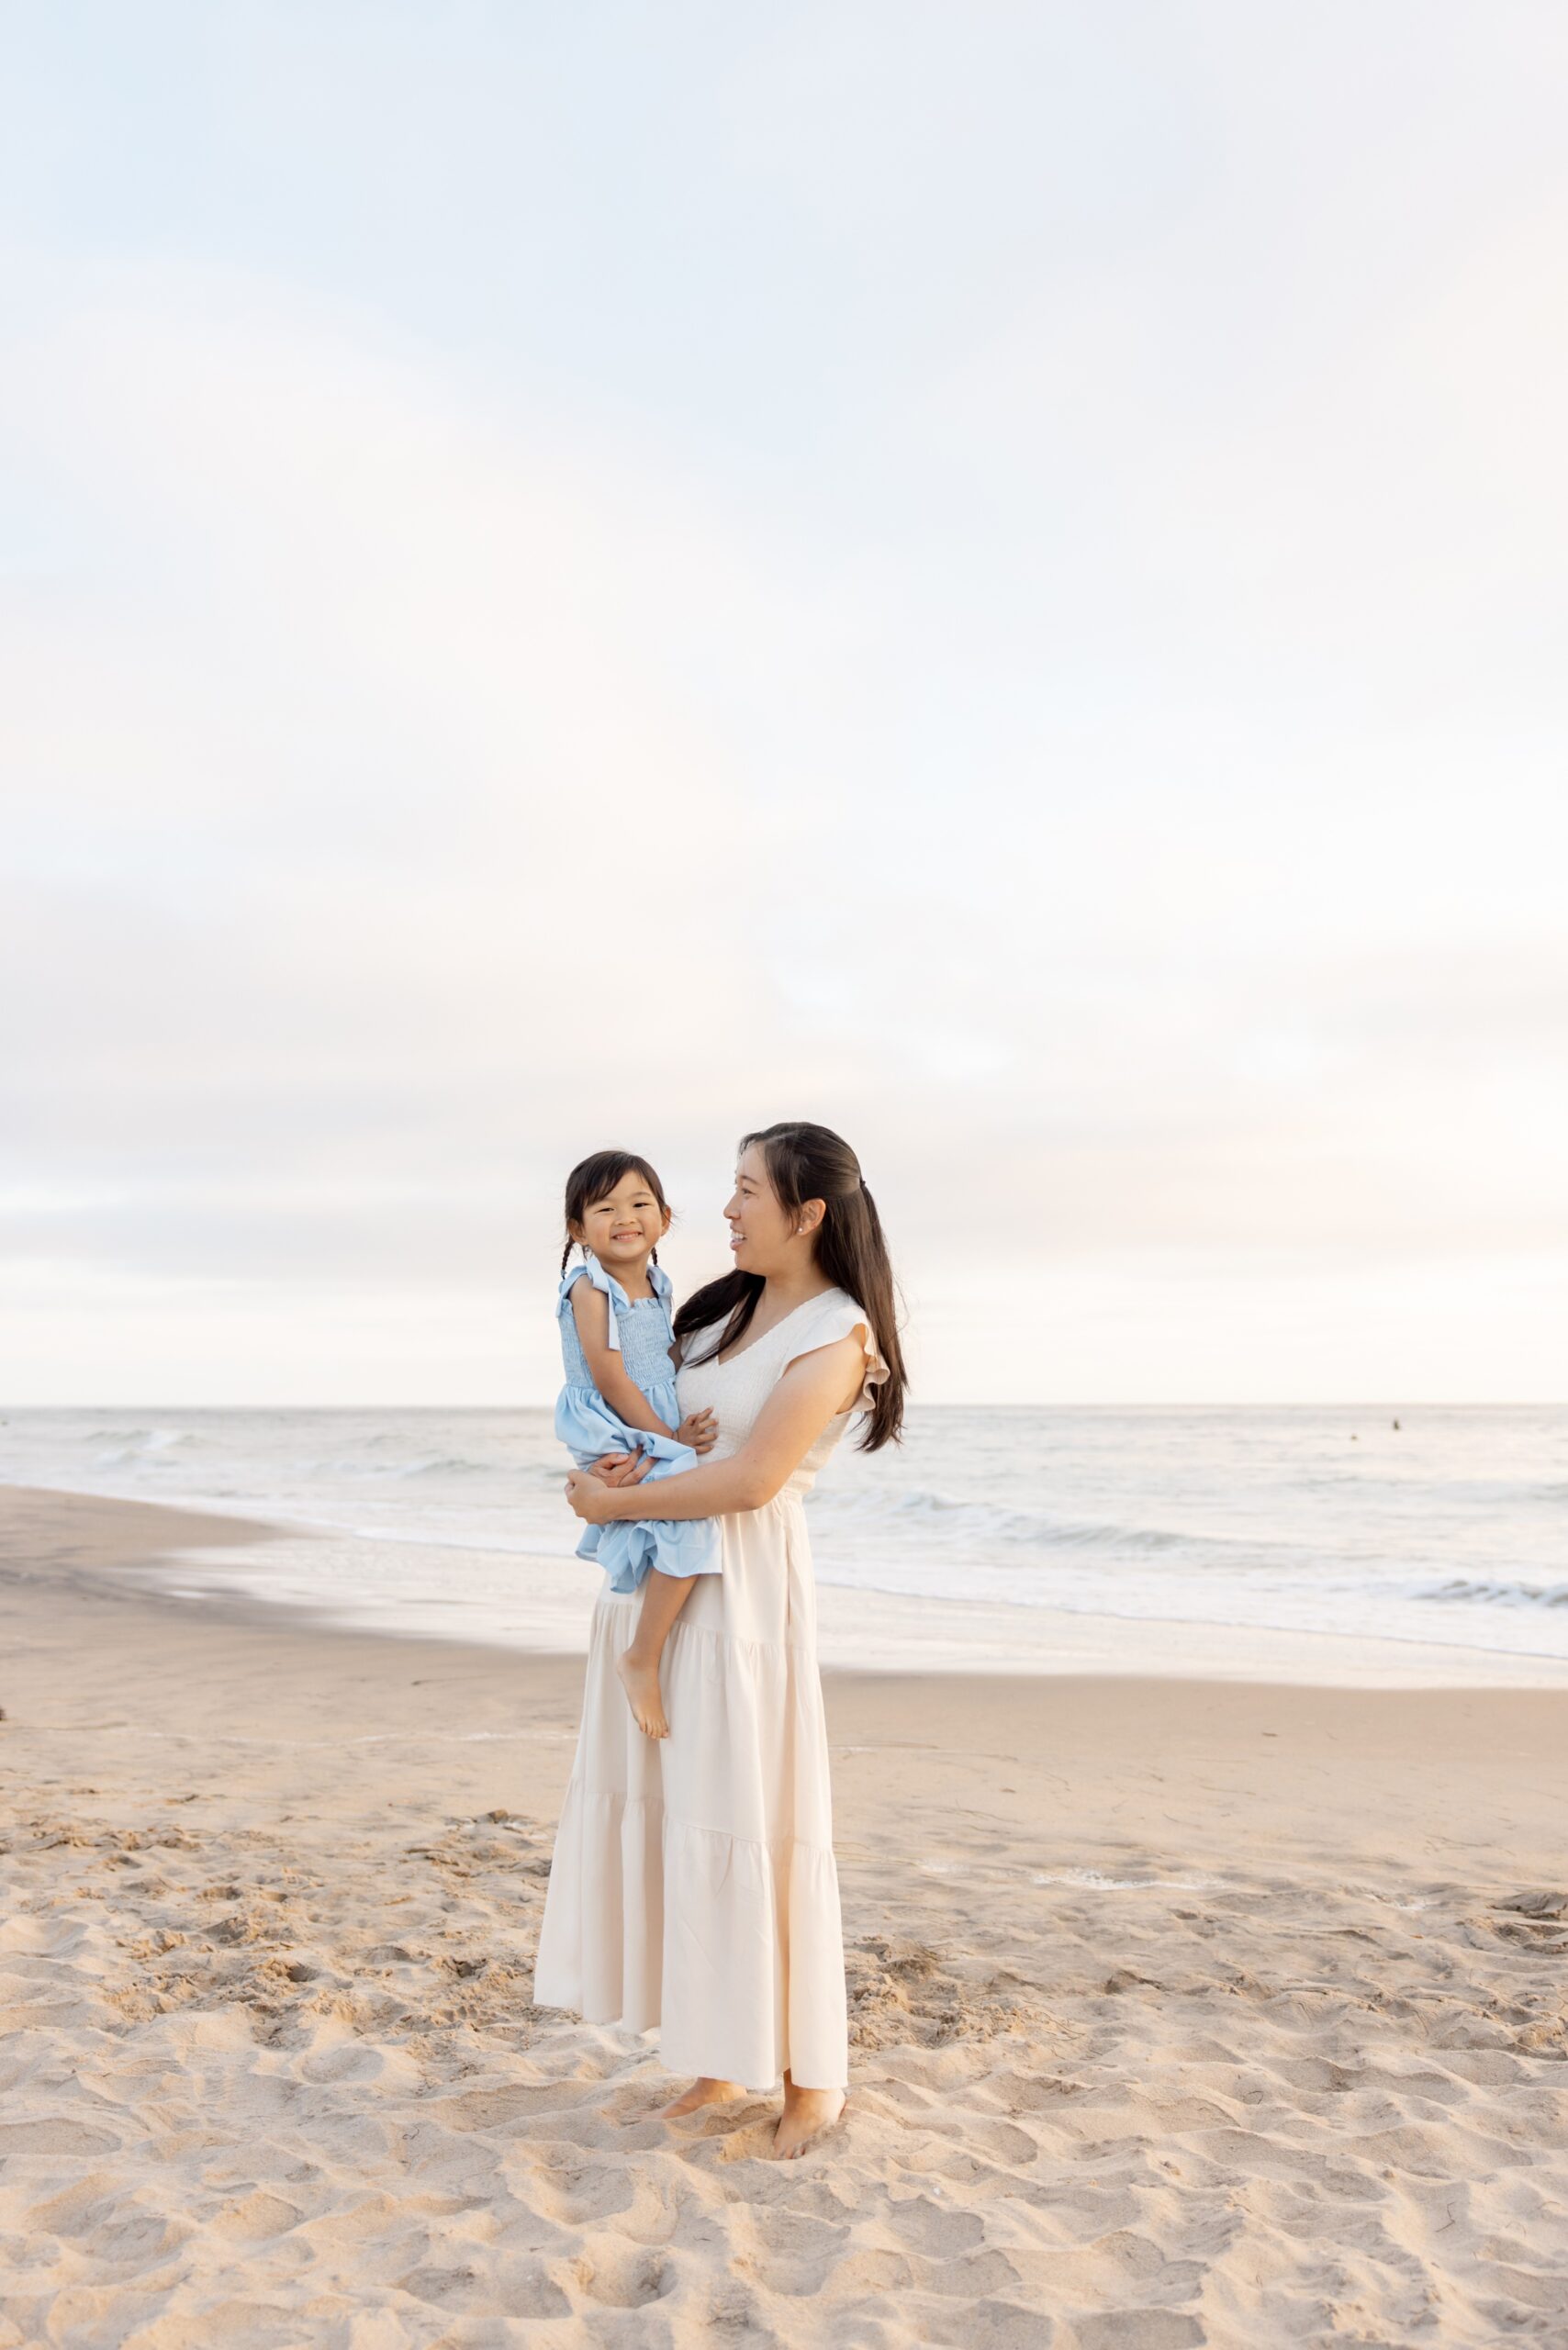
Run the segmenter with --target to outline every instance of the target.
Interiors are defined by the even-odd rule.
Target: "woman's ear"
[[[801,1203],[796,1230],[802,1235],[811,1234],[820,1227],[825,1214],[825,1203],[820,1199],[812,1199]]]

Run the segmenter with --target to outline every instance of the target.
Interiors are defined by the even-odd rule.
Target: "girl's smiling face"
[[[586,1245],[606,1268],[632,1270],[646,1259],[668,1228],[671,1219],[669,1210],[661,1208],[645,1179],[633,1171],[625,1176],[611,1192],[588,1205],[580,1225],[571,1226],[572,1237]]]
[[[809,1201],[799,1215],[788,1210],[773,1187],[763,1149],[756,1143],[747,1145],[737,1162],[735,1189],[723,1213],[730,1226],[733,1260],[737,1269],[767,1278],[776,1276],[799,1259],[801,1251],[814,1252],[813,1231],[822,1219],[822,1203]]]

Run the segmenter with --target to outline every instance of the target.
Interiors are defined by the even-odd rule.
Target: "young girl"
[[[585,1471],[607,1454],[652,1456],[645,1483],[690,1469],[716,1439],[713,1415],[703,1411],[681,1422],[672,1364],[671,1283],[656,1262],[656,1247],[672,1220],[659,1179],[646,1159],[625,1151],[599,1151],[573,1168],[566,1191],[566,1241],[557,1305],[566,1379],[555,1410],[555,1432]],[[669,1735],[659,1686],[659,1663],[668,1633],[698,1575],[721,1572],[721,1545],[711,1520],[640,1520],[586,1527],[577,1555],[598,1559],[616,1594],[631,1594],[647,1581],[636,1632],[617,1666],[634,1716],[644,1734],[659,1740]],[[574,1247],[581,1249],[581,1261],[568,1268]]]

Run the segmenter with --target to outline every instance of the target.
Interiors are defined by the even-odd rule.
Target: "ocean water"
[[[1287,1409],[915,1409],[902,1447],[867,1458],[844,1442],[808,1507],[821,1583],[925,1601],[982,1602],[995,1607],[1417,1643],[1475,1653],[1568,1661],[1568,1407],[1412,1407],[1367,1406]],[[255,1585],[271,1596],[332,1606],[364,1621],[508,1639],[527,1630],[531,1594],[560,1613],[592,1590],[596,1571],[571,1559],[577,1529],[560,1494],[566,1461],[543,1410],[14,1411],[0,1416],[0,1482],[194,1505],[272,1519],[333,1540],[293,1547],[291,1570]]]

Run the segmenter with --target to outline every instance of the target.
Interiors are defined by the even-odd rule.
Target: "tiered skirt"
[[[535,1972],[534,2002],[642,2033],[657,2029],[662,2062],[670,2072],[733,2079],[756,2091],[772,2088],[787,2068],[799,2087],[840,2087],[848,2080],[841,1908],[833,1846],[828,1749],[816,1652],[814,1587],[801,1497],[788,1492],[760,1510],[719,1519],[722,1571],[699,1581],[669,1637],[660,1675],[671,1736],[656,1742],[638,1731],[614,1665],[634,1632],[640,1599],[605,1592],[595,1605],[579,1743],[559,1826]]]

